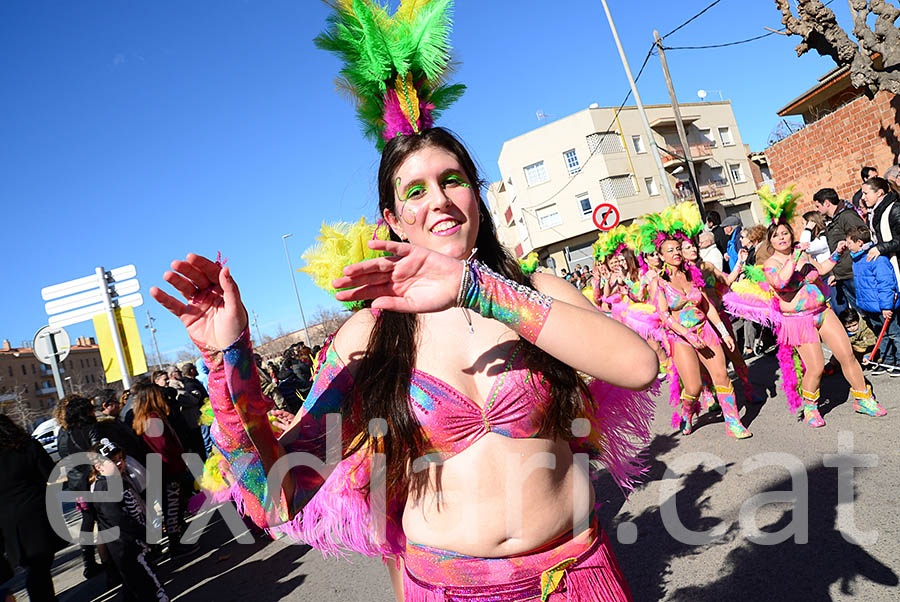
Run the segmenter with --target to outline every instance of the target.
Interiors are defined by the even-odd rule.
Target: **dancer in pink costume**
[[[836,264],[846,246],[843,240],[830,258],[821,263],[813,261],[804,251],[808,243],[797,245],[790,224],[799,196],[789,187],[777,195],[765,190],[759,192],[769,224],[766,240],[774,252],[763,267],[766,280],[774,292],[773,309],[780,314],[776,328],[779,346],[778,357],[790,411],[794,412],[802,406],[804,422],[814,429],[826,425],[818,409],[819,390],[824,364],[822,343],[826,344],[840,363],[844,376],[850,382],[855,411],[871,416],[882,416],[887,413],[876,401],[871,388],[865,381],[862,370],[854,355],[846,332],[832,309],[826,305],[827,289],[820,276],[829,272]],[[796,351],[802,361],[799,381],[793,355]]]
[[[645,390],[656,379],[655,355],[638,335],[604,315],[568,283],[548,274],[525,275],[500,244],[482,195],[481,179],[468,152],[453,135],[420,119],[435,98],[429,74],[407,76],[393,67],[381,69],[382,85],[366,84],[371,68],[351,70],[361,93],[389,94],[381,106],[392,114],[376,121],[371,128],[383,145],[378,181],[379,214],[389,226],[346,242],[382,256],[346,262],[330,284],[340,301],[366,305],[341,328],[321,355],[321,366],[306,401],[288,430],[277,439],[265,414],[272,404],[261,395],[247,329],[247,315],[230,270],[194,254],[174,263],[165,277],[190,303],[183,303],[155,288],[150,293],[183,321],[210,368],[210,395],[215,415],[213,434],[236,479],[234,494],[256,523],[337,555],[347,550],[399,559],[392,567],[398,597],[410,601],[466,600],[471,602],[532,599],[595,602],[632,600],[605,535],[594,521],[589,459],[600,461],[626,490],[644,470],[636,458],[647,442],[655,404]],[[340,5],[321,44],[330,49],[358,50],[357,27],[396,27],[373,42],[389,44],[415,27],[416,12],[427,9],[428,27],[434,27],[434,11],[449,3],[403,3],[393,17],[373,2],[360,0]],[[445,42],[446,36],[428,35],[416,38]],[[365,57],[396,57],[394,50]],[[325,239],[321,248],[342,252]],[[403,65],[433,64],[412,59]]]
[[[734,340],[734,329],[723,302],[723,296],[729,292],[730,285],[736,281],[743,267],[743,262],[740,262],[730,274],[726,275],[707,262],[700,261],[698,248],[693,238],[682,241],[682,254],[685,261],[697,267],[703,276],[703,289],[707,298],[717,310],[728,333]],[[732,363],[735,373],[742,384],[745,403],[761,403],[766,400],[756,394],[750,381],[748,367],[739,349],[733,349],[725,348],[726,358]]]
[[[752,435],[741,423],[735,400],[734,389],[728,377],[723,346],[733,348],[734,340],[725,328],[717,311],[702,292],[703,278],[696,266],[685,263],[681,254],[682,225],[673,207],[660,214],[646,215],[635,237],[638,248],[646,252],[653,248],[659,251],[664,265],[660,275],[651,287],[650,294],[655,301],[662,322],[668,333],[672,359],[672,368],[670,372],[670,400],[676,410],[673,416],[673,426],[681,426],[682,433],[686,435],[692,433],[693,419],[699,409],[698,401],[702,386],[701,366],[705,368],[711,377],[725,419],[727,435],[741,440]]]

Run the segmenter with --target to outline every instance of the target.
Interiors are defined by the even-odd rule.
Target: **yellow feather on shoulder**
[[[307,264],[298,270],[309,274],[317,286],[333,294],[335,290],[331,285],[332,281],[342,276],[344,267],[366,260],[388,255],[388,253],[369,249],[367,243],[374,238],[389,240],[389,228],[385,225],[379,227],[376,235],[376,226],[368,223],[362,217],[359,222],[353,223],[340,222],[333,224],[323,224],[317,243],[305,251],[301,257]]]

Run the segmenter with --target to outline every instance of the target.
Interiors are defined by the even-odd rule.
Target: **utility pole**
[[[146,313],[147,313],[147,324],[144,326],[150,331],[153,342],[157,360],[157,367],[162,367],[162,360],[157,341],[155,334],[156,330],[153,326],[153,322],[156,320],[150,315],[149,308]]]
[[[258,316],[255,310],[251,310],[252,316],[253,316],[254,330],[256,331],[257,341],[256,346],[259,346],[261,343],[261,333],[258,326]],[[252,341],[252,336],[251,339]]]
[[[664,76],[670,97],[675,117],[676,127],[683,150],[686,165],[691,186],[694,192],[696,202],[700,211],[702,218],[705,220],[706,213],[698,183],[689,145],[679,105],[668,67],[661,39],[657,30],[654,30],[654,36],[660,59]]]
[[[657,167],[662,185],[668,204],[674,204],[674,197],[668,175],[663,165],[658,146],[641,100],[616,29],[606,0],[601,0],[609,23],[610,28],[618,49],[623,66],[635,99],[653,157]]]
[[[307,346],[311,347],[311,343],[309,333],[309,329],[307,325],[300,298],[289,253],[286,240],[287,238],[292,236],[292,234],[282,235],[282,238],[291,276],[293,286],[304,329]]]

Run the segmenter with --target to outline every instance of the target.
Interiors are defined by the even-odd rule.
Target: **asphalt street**
[[[598,484],[601,523],[607,530],[636,601],[721,602],[726,600],[895,602],[900,599],[900,520],[900,463],[898,459],[900,412],[900,379],[882,375],[871,377],[877,396],[890,414],[877,419],[854,413],[847,383],[838,375],[824,379],[821,408],[827,427],[811,430],[788,413],[784,394],[776,388],[777,366],[774,357],[762,357],[751,364],[751,378],[760,391],[766,389],[768,399],[763,405],[744,407],[743,420],[755,436],[742,442],[727,437],[720,415],[703,415],[692,435],[685,437],[671,431],[667,392],[660,394],[653,439],[648,451],[649,469],[643,484],[627,499],[603,476]],[[393,599],[385,569],[380,560],[354,556],[343,559],[325,559],[315,549],[259,537],[254,544],[238,544],[217,514],[200,538],[202,552],[185,563],[163,563],[160,572],[174,601],[292,601],[343,602]],[[102,577],[84,583],[77,548],[71,547],[58,554],[53,576],[61,602],[112,600],[116,592],[104,592]],[[72,515],[71,529],[77,529],[77,517]],[[18,591],[18,600],[28,600],[24,591]],[[17,573],[20,590],[25,580]]]

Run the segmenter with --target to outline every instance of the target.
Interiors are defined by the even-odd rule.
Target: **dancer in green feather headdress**
[[[790,186],[776,195],[768,186],[758,192],[769,226],[767,230],[767,243],[774,253],[764,264],[764,275],[775,296],[772,307],[777,310],[779,319],[776,330],[779,344],[778,356],[784,387],[792,413],[802,406],[804,422],[815,429],[826,425],[818,409],[819,389],[824,363],[822,343],[826,344],[840,364],[843,374],[850,384],[856,412],[881,417],[887,413],[876,401],[871,388],[866,382],[860,366],[853,353],[846,333],[834,312],[827,304],[828,290],[821,277],[829,273],[841,258],[846,243],[842,241],[826,261],[816,261],[806,253],[807,243],[797,244],[791,223],[799,197]],[[795,371],[795,354],[799,354],[805,369],[799,376]]]

